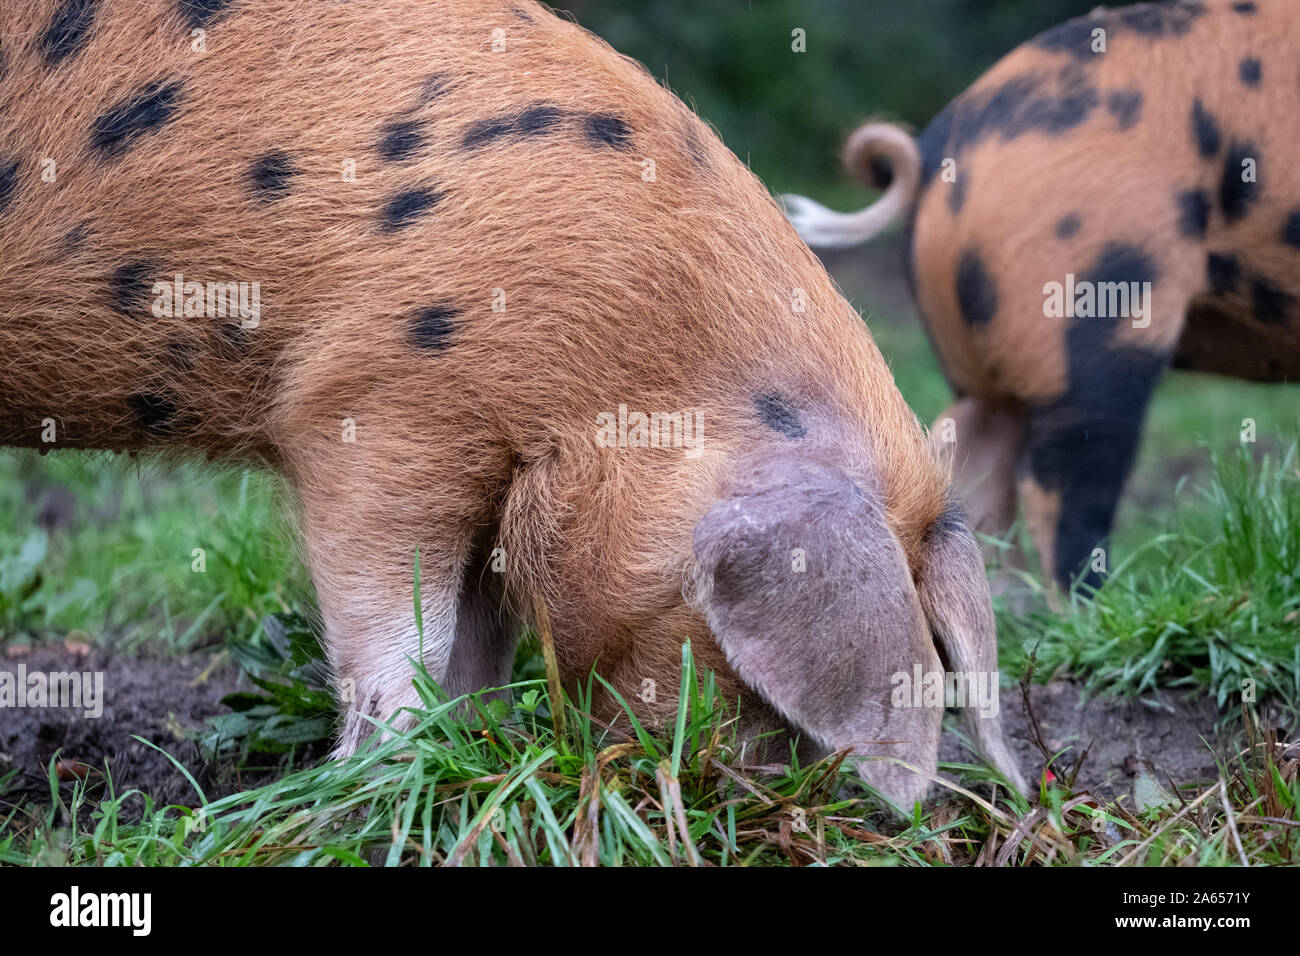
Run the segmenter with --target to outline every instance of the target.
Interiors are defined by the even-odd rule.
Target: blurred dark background
[[[879,115],[921,127],[1001,56],[1040,31],[1096,7],[1096,0],[909,0],[905,2],[823,0],[555,0],[556,9],[566,9],[622,52],[639,60],[718,129],[724,141],[773,189],[825,195],[828,187],[844,179],[838,168],[838,150],[846,134],[868,116]],[[793,29],[806,30],[806,53],[791,51]]]

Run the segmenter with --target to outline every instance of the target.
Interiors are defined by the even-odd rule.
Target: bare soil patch
[[[0,798],[0,805],[30,800],[47,806],[50,800],[49,765],[56,755],[62,764],[60,788],[67,794],[74,785],[74,774],[90,774],[91,782],[104,783],[103,771],[108,768],[116,795],[136,788],[152,796],[156,805],[179,804],[196,807],[201,801],[184,775],[165,755],[133,738],[141,736],[167,751],[191,773],[210,798],[243,789],[250,777],[237,775],[231,766],[205,763],[193,735],[203,729],[205,718],[227,711],[220,699],[235,690],[254,690],[222,654],[202,653],[171,659],[134,655],[119,655],[100,647],[81,654],[62,645],[0,650],[0,670],[16,674],[23,664],[27,673],[98,672],[103,674],[103,711],[99,717],[87,717],[83,708],[0,708],[0,778],[14,770],[18,771]],[[128,817],[141,811],[143,800],[136,796],[125,806]]]
[[[1054,766],[1058,778],[1088,750],[1075,782],[1075,790],[1087,790],[1110,801],[1129,794],[1129,809],[1151,802],[1152,782],[1171,794],[1173,785],[1213,784],[1219,777],[1215,755],[1228,761],[1244,746],[1242,720],[1222,716],[1205,694],[1179,695],[1160,690],[1137,698],[1087,697],[1079,684],[1063,681],[1030,687],[1030,702],[1046,747],[1052,753],[1071,748]],[[1025,771],[1037,773],[1046,762],[1034,742],[1019,689],[1002,693],[1001,712],[1009,742]],[[1282,708],[1265,702],[1261,709],[1262,725],[1279,727],[1279,739],[1295,739],[1296,733]],[[953,734],[945,734],[940,750],[941,761],[970,762],[969,754]],[[960,721],[951,725],[961,731]]]

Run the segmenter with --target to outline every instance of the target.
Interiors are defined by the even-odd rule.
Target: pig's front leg
[[[332,667],[344,720],[335,756],[351,755],[389,718],[398,729],[411,726],[421,701],[413,683],[417,661],[449,694],[476,690],[466,682],[507,680],[513,633],[486,624],[497,621],[492,604],[500,591],[485,592],[475,563],[483,527],[492,524],[484,471],[494,460],[489,442],[481,443],[482,454],[475,459],[447,448],[426,430],[404,429],[377,416],[365,418],[355,442],[332,447],[326,442],[290,457],[290,476],[301,498],[307,560],[317,591],[324,627],[323,643]],[[415,611],[415,566],[419,554],[420,624]]]

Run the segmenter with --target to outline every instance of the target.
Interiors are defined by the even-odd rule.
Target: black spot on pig
[[[450,337],[456,330],[455,319],[461,314],[460,310],[445,302],[441,302],[419,310],[411,320],[409,331],[412,340],[417,347],[437,351],[443,350],[451,345]]]
[[[1235,222],[1245,217],[1258,198],[1257,182],[1253,181],[1258,176],[1259,152],[1254,143],[1234,141],[1227,151],[1219,195],[1220,206],[1229,222]],[[1248,159],[1253,161],[1251,179],[1246,179]]]
[[[151,261],[142,259],[128,262],[116,268],[108,278],[110,305],[121,314],[130,316],[137,315],[146,308],[152,297],[152,276],[158,272],[158,266]]]
[[[143,392],[132,395],[127,400],[127,404],[142,428],[156,434],[170,432],[177,410],[174,402],[156,393]]]
[[[1207,193],[1202,190],[1182,191],[1176,195],[1176,202],[1179,212],[1178,227],[1181,234],[1189,238],[1204,238],[1207,229],[1211,202]]]
[[[418,188],[399,193],[386,204],[381,214],[381,231],[391,233],[411,225],[422,215],[433,209],[442,198],[443,194],[432,189]]]
[[[120,155],[138,138],[174,119],[178,112],[182,98],[182,86],[177,82],[168,83],[154,82],[142,88],[129,98],[122,100],[99,117],[92,126],[91,145],[106,158]]]
[[[925,128],[916,140],[921,157],[921,166],[922,188],[926,187],[939,173],[943,160],[949,156],[948,145],[953,139],[957,109],[954,101],[938,114]]]
[[[1226,295],[1236,291],[1241,275],[1241,266],[1237,256],[1229,253],[1210,253],[1207,257],[1207,277],[1211,290],[1218,295]]]
[[[1029,41],[1034,46],[1050,50],[1068,52],[1080,57],[1091,55],[1092,38],[1094,29],[1104,25],[1099,18],[1079,17],[1053,27],[1041,33]]]
[[[400,162],[414,158],[426,144],[421,122],[413,120],[400,120],[389,123],[384,129],[378,149],[381,159],[386,162]]]
[[[927,543],[938,537],[949,535],[965,536],[971,533],[969,521],[964,509],[957,501],[950,501],[944,511],[929,525],[924,533],[923,538]]]
[[[978,329],[987,326],[996,313],[998,301],[996,287],[979,253],[974,250],[966,250],[960,259],[956,275],[956,287],[958,302],[963,319],[969,327]]]
[[[273,201],[281,198],[289,192],[289,180],[299,171],[289,155],[283,152],[274,152],[257,159],[250,170],[250,178],[254,192],[259,199]]]
[[[89,222],[83,221],[75,226],[66,233],[61,242],[61,250],[67,253],[74,253],[79,251],[84,247],[92,232]]]
[[[1020,115],[1010,122],[1003,134],[1003,138],[1008,140],[1028,132],[1040,132],[1052,135],[1059,135],[1081,125],[1099,104],[1100,98],[1097,89],[1087,86],[1080,86],[1067,90],[1060,98],[1047,95],[1031,100]]]
[[[1283,226],[1281,238],[1283,243],[1290,246],[1300,248],[1300,208],[1292,210],[1288,215],[1287,219]]]
[[[1239,66],[1239,75],[1241,80],[1245,85],[1253,87],[1259,85],[1262,75],[1262,66],[1259,59],[1252,57],[1241,59]]]
[[[63,0],[41,39],[41,44],[47,63],[56,66],[82,49],[86,44],[96,11],[97,0]]]
[[[1261,323],[1285,325],[1289,323],[1291,309],[1295,303],[1295,298],[1269,280],[1257,277],[1251,283],[1252,304],[1254,317]]]
[[[1143,98],[1142,90],[1117,90],[1107,96],[1107,108],[1110,113],[1117,121],[1120,130],[1127,130],[1133,127],[1139,120]]]
[[[1193,103],[1191,117],[1191,124],[1193,136],[1197,149],[1202,158],[1210,159],[1217,156],[1222,144],[1222,136],[1218,122],[1215,118],[1204,106],[1198,97]]]
[[[1080,215],[1076,212],[1071,212],[1056,222],[1055,233],[1058,238],[1064,239],[1068,239],[1076,235],[1080,230],[1082,223]]]
[[[797,410],[788,399],[775,393],[763,393],[755,397],[754,402],[760,421],[770,428],[791,439],[801,439],[806,436],[807,431]]]
[[[692,115],[687,118],[682,130],[682,139],[684,150],[692,163],[698,170],[707,170],[709,166],[707,148],[697,128],[698,120]]]
[[[1197,2],[1148,3],[1111,10],[1100,10],[1049,29],[1028,42],[1039,48],[1070,53],[1081,60],[1095,55],[1092,49],[1093,31],[1100,27],[1107,31],[1109,41],[1114,35],[1129,31],[1151,38],[1183,35],[1189,31],[1195,19],[1205,13],[1205,4]]]
[[[167,351],[165,357],[167,364],[178,371],[185,372],[192,371],[196,364],[199,351],[193,342],[186,340],[175,340],[167,343]]]
[[[234,358],[247,351],[250,341],[249,330],[244,327],[240,321],[220,322],[216,327],[220,350],[227,358]]]
[[[188,26],[192,29],[205,28],[223,14],[233,4],[233,0],[180,0],[180,8]]]
[[[957,177],[949,192],[949,208],[953,215],[960,213],[966,197],[970,174],[968,171]]]
[[[1257,11],[1257,7],[1256,3],[1249,0],[1243,0],[1243,2],[1237,2],[1232,4],[1232,9],[1237,13],[1243,15],[1254,15]]]
[[[1106,245],[1097,260],[1085,274],[1084,279],[1095,284],[1108,283],[1124,283],[1129,284],[1156,283],[1158,276],[1158,271],[1154,261],[1146,252],[1139,248],[1125,243],[1111,243]]]
[[[428,75],[422,83],[419,98],[419,106],[427,105],[450,90],[452,85],[451,79],[445,74],[441,73]]]
[[[617,116],[605,113],[594,113],[586,117],[583,126],[586,139],[594,145],[605,146],[624,150],[630,145],[631,129],[625,121]]]
[[[515,125],[520,134],[527,135],[537,135],[549,132],[563,119],[564,112],[557,107],[543,104],[531,107],[523,111],[519,116]]]
[[[532,137],[558,131],[566,119],[579,118],[555,105],[543,103],[532,106],[513,116],[501,116],[479,121],[469,126],[462,138],[462,146],[468,149],[477,149],[499,140],[515,137]],[[584,137],[590,142],[604,146],[623,147],[630,130],[622,120],[606,114],[592,114],[580,118]]]
[[[1138,4],[1113,11],[1122,25],[1146,36],[1181,36],[1190,29],[1194,20],[1206,12],[1205,4],[1198,2],[1166,2]]]
[[[965,94],[952,102],[929,124],[918,139],[922,160],[923,185],[937,175],[945,158],[955,157],[986,138],[996,135],[1006,142],[1028,133],[1060,135],[1084,123],[1101,101],[1099,91],[1087,83],[1083,71],[1063,71],[1058,76],[1055,91],[1042,74],[1024,74],[1013,77],[993,90]]]
[[[508,136],[515,131],[515,123],[513,118],[507,117],[498,117],[475,122],[467,129],[463,137],[462,144],[466,149],[476,149]]]
[[[0,213],[4,212],[12,201],[17,190],[20,163],[17,159],[6,163],[0,160]]]

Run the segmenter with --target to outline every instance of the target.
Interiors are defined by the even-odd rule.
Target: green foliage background
[[[815,194],[840,178],[837,153],[845,134],[870,115],[884,115],[922,127],[953,98],[1005,53],[1040,31],[1096,7],[1095,0],[919,0],[888,2],[853,0],[660,0],[644,3],[581,1],[557,4],[623,52],[639,60],[718,129],[724,141],[775,189],[803,189]],[[793,53],[791,33],[798,27],[806,31],[806,53]]]

